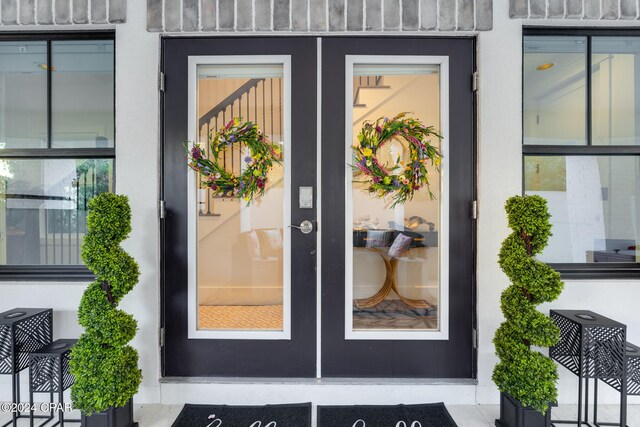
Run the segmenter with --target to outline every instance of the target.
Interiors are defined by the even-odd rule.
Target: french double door
[[[161,223],[163,362],[163,376],[472,378],[475,374],[474,225],[471,208],[475,193],[474,95],[471,82],[474,69],[474,38],[268,37],[218,38],[164,38],[162,42],[162,201],[166,213]],[[429,188],[418,189],[411,200],[394,205],[392,195],[384,197],[368,191],[373,181],[354,159],[364,128],[384,129],[403,118],[415,119],[439,133],[430,140],[443,156],[441,163],[428,163]],[[213,138],[219,145],[225,127],[258,128],[275,147],[276,161],[261,184],[264,194],[249,201],[217,191],[215,172],[194,172],[187,167],[187,149],[197,143],[208,157],[238,178],[259,159],[249,146],[229,140],[224,149],[209,146]],[[408,138],[398,132],[367,159],[380,163],[400,188],[404,169],[413,167],[416,159]]]

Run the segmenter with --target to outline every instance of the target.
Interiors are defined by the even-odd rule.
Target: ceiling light
[[[547,63],[544,63],[536,67],[536,70],[540,71],[544,71],[550,69],[556,65],[555,63],[551,62]]]
[[[37,63],[36,66],[40,69],[45,71],[49,70],[51,71],[55,71],[58,69],[54,66],[48,66],[48,64],[44,63]]]

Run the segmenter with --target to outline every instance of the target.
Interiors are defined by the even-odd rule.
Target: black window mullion
[[[588,35],[587,38],[587,48],[586,63],[587,67],[586,78],[586,85],[585,89],[586,95],[586,116],[586,126],[587,146],[592,146],[593,144],[592,138],[593,134],[592,129],[592,36]]]
[[[61,148],[59,149],[6,149],[0,150],[0,158],[5,158],[9,159],[13,158],[18,159],[25,159],[32,158],[36,159],[49,158],[66,158],[85,159],[97,158],[104,159],[115,158],[115,148],[80,148],[76,149],[72,148]]]
[[[591,146],[586,146],[582,145],[576,146],[550,145],[523,145],[522,152],[526,155],[535,155],[542,156],[546,155],[550,156],[555,155],[591,155],[595,156],[602,155],[614,156],[623,155],[640,155],[640,145],[618,146],[599,145]]]
[[[46,63],[47,73],[47,148],[51,150],[52,144],[52,42],[49,38],[47,41],[47,65]]]

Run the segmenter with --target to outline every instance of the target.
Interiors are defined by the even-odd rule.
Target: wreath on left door
[[[264,133],[253,123],[249,121],[243,122],[242,118],[236,117],[215,133],[210,133],[209,140],[210,153],[208,157],[200,144],[195,143],[187,150],[189,167],[198,173],[204,178],[202,182],[204,187],[211,189],[214,195],[242,198],[249,205],[256,197],[264,195],[269,173],[275,164],[281,164],[281,150],[276,144],[272,144]],[[248,153],[244,158],[241,167],[242,173],[238,176],[224,167],[224,160],[225,151],[235,144],[248,148]]]

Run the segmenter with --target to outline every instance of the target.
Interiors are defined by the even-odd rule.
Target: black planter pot
[[[112,407],[102,412],[94,413],[90,416],[81,415],[81,427],[136,427],[139,425],[133,421],[133,402],[131,398],[125,406],[116,408]]]
[[[520,401],[505,393],[501,393],[500,404],[500,418],[495,421],[496,427],[551,427],[551,408],[547,410],[546,415],[543,415],[538,411],[530,407],[524,407]]]

